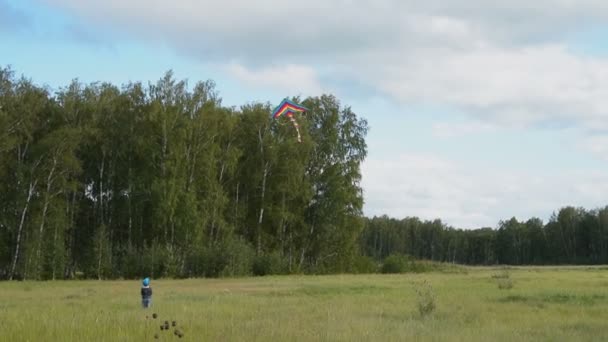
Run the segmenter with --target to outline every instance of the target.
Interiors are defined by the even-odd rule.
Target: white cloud
[[[434,137],[441,138],[449,138],[465,136],[470,134],[487,133],[495,132],[499,129],[497,126],[486,122],[476,121],[468,121],[466,122],[460,122],[456,123],[446,122],[438,122],[433,124],[432,129],[432,133]]]
[[[590,136],[584,139],[579,145],[579,147],[586,151],[591,152],[599,158],[608,161],[608,136],[604,135],[600,135],[598,136]]]
[[[167,44],[182,52],[207,61],[239,60],[240,66],[229,66],[234,74],[248,83],[284,85],[272,68],[282,68],[305,80],[288,89],[321,90],[311,65],[324,65],[327,69],[381,90],[406,104],[417,102],[429,102],[452,106],[487,121],[521,126],[559,120],[566,123],[592,126],[608,117],[608,59],[582,57],[571,53],[561,40],[565,34],[608,19],[608,2],[596,0],[547,0],[533,1],[516,0],[506,3],[463,0],[449,1],[431,0],[422,2],[397,0],[269,1],[254,2],[241,0],[211,1],[180,0],[176,1],[113,0],[94,2],[74,0],[39,0],[44,1],[110,28]]]
[[[598,171],[576,170],[533,176],[528,169],[498,169],[482,165],[465,165],[433,155],[419,154],[407,154],[388,159],[368,159],[363,166],[363,185],[366,197],[365,213],[369,215],[380,215],[388,212],[397,217],[415,216],[430,220],[440,217],[445,223],[459,228],[496,227],[500,219],[508,219],[514,215],[522,221],[536,216],[546,220],[556,210],[566,205],[582,206],[591,209],[605,205],[605,194],[608,190],[608,174]]]
[[[296,95],[316,95],[322,93],[323,89],[313,68],[299,65],[291,65],[264,68],[260,70],[250,70],[240,64],[232,63],[225,68],[232,76],[253,87],[268,87],[278,89],[284,92]]]
[[[558,120],[580,123],[588,127],[594,127],[596,121],[605,121],[608,117],[608,77],[608,60],[578,57],[569,52],[564,46],[545,46],[509,49],[489,46],[465,51],[434,49],[427,51],[419,51],[405,60],[382,66],[372,74],[365,75],[369,82],[374,82],[404,103],[415,102],[442,103],[460,108],[479,118],[505,124],[526,125]]]
[[[113,0],[90,2],[75,0],[41,0],[41,1],[98,19],[109,16],[111,19],[131,17],[136,20],[157,19],[165,17],[165,21],[158,21],[158,25],[177,24],[202,28],[235,28],[269,26],[287,22],[293,23],[281,28],[285,30],[301,30],[309,23],[323,26],[352,27],[369,23],[381,24],[385,27],[392,25],[386,18],[399,19],[411,14],[433,16],[471,21],[495,31],[506,31],[512,34],[523,31],[528,35],[534,32],[544,32],[550,30],[558,33],[570,29],[573,24],[580,24],[581,19],[589,22],[598,21],[608,17],[608,4],[602,0],[540,0],[532,2],[525,0],[515,0],[508,2],[482,2],[467,0],[429,0],[422,2],[414,0],[335,0],[283,1],[261,0],[254,3],[246,0],[226,0],[221,2],[206,0],[179,0],[170,2],[138,0]],[[268,20],[276,20],[268,25]],[[556,24],[552,28],[549,24]]]
[[[571,51],[565,36],[608,21],[608,2],[604,0],[514,0],[510,1],[436,0],[362,0],[256,1],[234,0],[217,1],[179,0],[170,1],[114,0],[88,2],[79,0],[39,0],[63,9],[86,21],[119,32],[121,36],[132,36],[167,45],[202,62],[223,63],[230,75],[253,87],[272,87],[296,95],[304,93],[312,95],[326,90],[323,81],[337,77],[337,84],[353,83],[363,88],[383,92],[405,105],[427,103],[470,115],[469,121],[453,124],[439,123],[433,127],[433,135],[445,138],[494,130],[503,126],[526,127],[533,125],[572,125],[588,130],[608,132],[608,58],[584,56]],[[363,167],[368,212],[389,213],[394,216],[417,215],[426,218],[440,217],[457,226],[495,226],[497,217],[546,215],[563,205],[572,204],[593,207],[605,200],[607,176],[591,170],[567,171],[545,174],[537,170],[497,170],[487,167],[465,165],[426,155],[404,155],[394,159],[369,159]],[[593,136],[581,142],[581,147],[604,158],[608,153],[608,139],[601,136]]]

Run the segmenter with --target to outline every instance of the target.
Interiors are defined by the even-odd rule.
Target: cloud
[[[432,125],[432,133],[434,137],[441,138],[448,138],[459,137],[468,135],[472,134],[487,133],[496,132],[499,128],[495,125],[484,122],[478,121],[468,121],[466,122],[460,122],[456,123],[446,122],[437,122]]]
[[[375,12],[391,13],[380,5],[368,3],[363,6],[351,6],[345,12],[347,1],[334,1],[328,2],[317,0],[302,2],[289,1],[279,2],[265,0],[255,3],[242,0],[231,0],[222,2],[185,0],[170,2],[153,2],[138,0],[112,0],[94,3],[68,0],[49,0],[45,2],[112,29],[116,29],[154,41],[160,40],[200,58],[222,59],[226,57],[243,59],[250,63],[273,62],[287,57],[304,59],[316,55],[332,56],[337,50],[346,53],[362,48],[388,44],[397,33],[387,34],[387,28],[397,28],[398,24],[388,22],[383,24],[378,15],[368,16],[373,9],[379,7]],[[349,13],[342,21],[332,14],[339,13]]]
[[[467,165],[431,154],[405,154],[389,158],[373,158],[366,161],[362,168],[366,202],[365,211],[367,215],[380,215],[388,212],[397,217],[415,216],[430,220],[438,218],[450,225],[461,228],[496,227],[500,219],[508,219],[514,215],[522,221],[536,216],[546,220],[555,211],[566,205],[583,206],[590,209],[605,205],[605,194],[608,189],[608,176],[605,172],[573,169],[556,173],[533,176],[530,171],[523,168],[499,169],[482,165]]]
[[[608,130],[608,58],[581,54],[570,45],[571,36],[608,23],[608,3],[604,0],[513,0],[509,2],[461,0],[364,0],[254,1],[236,0],[214,1],[187,0],[161,1],[131,0],[84,1],[78,0],[38,0],[70,13],[91,26],[95,25],[123,36],[146,40],[155,45],[166,45],[203,63],[222,64],[230,75],[253,87],[271,87],[297,94],[325,91],[329,87],[353,87],[357,97],[387,95],[405,107],[416,108],[423,103],[470,115],[464,122],[435,124],[432,134],[444,138],[475,133],[491,132],[498,127],[575,126],[596,134],[581,142],[581,148],[605,156],[608,144],[602,134]],[[603,172],[564,170],[554,173],[522,169],[498,169],[482,165],[465,165],[436,156],[408,154],[389,159],[371,158],[363,166],[368,213],[388,213],[395,216],[416,215],[426,218],[441,217],[451,224],[462,227],[495,226],[498,217],[547,215],[561,206],[573,203],[594,208],[605,199],[607,179]]]
[[[598,158],[603,160],[608,161],[608,136],[604,135],[595,135],[593,136],[589,136],[585,138],[579,143],[579,147],[583,150],[591,153],[598,157]]]
[[[310,67],[297,65],[290,65],[275,67],[270,67],[259,70],[251,70],[237,63],[232,63],[226,69],[232,76],[253,87],[258,87],[263,86],[273,88],[296,95],[303,93],[306,95],[316,95],[323,91],[314,69]]]
[[[334,55],[337,51],[346,54],[373,48],[393,46],[399,48],[409,45],[433,44],[470,36],[474,34],[504,45],[550,40],[581,27],[581,22],[589,24],[601,23],[608,18],[608,4],[602,0],[544,0],[534,1],[514,0],[507,3],[460,0],[449,1],[437,0],[418,1],[412,0],[341,0],[277,1],[263,0],[255,2],[240,0],[213,1],[179,0],[170,2],[138,0],[113,0],[90,2],[75,0],[38,0],[111,27],[117,26],[153,38],[168,39],[178,44],[187,40],[190,46],[202,45],[232,53],[244,47],[258,47],[240,51],[251,59],[257,54],[289,55],[295,52],[313,51],[317,54]]]
[[[524,126],[558,121],[569,124],[579,123],[588,127],[596,127],[596,121],[603,121],[608,118],[608,66],[608,60],[578,57],[569,52],[565,46],[556,45],[552,46],[545,45],[525,48],[507,49],[489,46],[463,51],[435,49],[431,51],[419,51],[404,60],[382,66],[373,74],[367,75],[369,82],[376,82],[383,90],[403,102],[443,103],[460,109],[478,118],[504,124]]]
[[[521,126],[555,123],[592,127],[608,118],[608,60],[581,56],[570,51],[562,40],[567,34],[605,21],[608,17],[608,3],[604,1],[539,0],[534,2],[519,0],[499,3],[458,0],[454,1],[351,0],[269,1],[254,2],[241,0],[213,1],[184,0],[168,2],[136,0],[111,0],[100,2],[86,2],[74,0],[45,0],[50,4],[101,25],[158,43],[168,44],[181,52],[207,62],[238,60],[240,65],[228,67],[234,74],[249,82],[259,83],[263,79],[276,79],[273,69],[285,69],[307,80],[296,89],[321,89],[319,82],[339,76],[343,82],[380,90],[407,105],[415,103],[439,103],[459,109],[481,120],[502,124]],[[317,64],[324,69],[315,69],[319,76],[311,77]]]

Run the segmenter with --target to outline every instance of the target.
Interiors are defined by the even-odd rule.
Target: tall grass
[[[152,280],[154,294],[152,308],[145,310],[140,307],[139,281],[0,282],[0,341],[154,341],[154,334],[159,334],[159,341],[493,341],[608,341],[606,322],[608,318],[608,274],[603,270],[580,268],[574,269],[518,268],[509,270],[510,277],[517,279],[517,286],[507,292],[499,290],[492,275],[499,274],[500,269],[486,268],[466,268],[467,273],[436,272],[376,275],[293,276],[274,276],[234,279]],[[166,320],[175,320],[184,335],[181,339],[175,335],[173,327],[168,331],[161,331],[160,326]],[[423,318],[420,314],[428,308],[433,307]],[[159,314],[157,319],[151,319],[152,312]]]
[[[418,312],[419,312],[421,316],[427,316],[431,314],[436,308],[436,296],[431,286],[427,281],[424,281],[416,287],[417,301]]]
[[[507,267],[503,267],[500,272],[493,275],[492,274],[492,278],[496,279],[497,284],[498,288],[502,290],[507,289],[512,289],[514,285],[514,282],[512,278],[508,268]]]

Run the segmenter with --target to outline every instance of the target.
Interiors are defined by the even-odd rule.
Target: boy
[[[148,308],[151,304],[152,298],[152,289],[149,285],[150,281],[151,280],[147,277],[143,279],[143,285],[140,292],[141,292],[142,300],[142,304],[144,308]]]

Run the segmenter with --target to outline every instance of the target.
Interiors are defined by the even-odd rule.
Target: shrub
[[[240,238],[228,238],[223,244],[223,248],[227,262],[225,267],[221,272],[221,276],[243,276],[250,275],[252,272],[253,263],[255,252],[254,247],[244,239],[239,237]]]
[[[497,284],[499,289],[510,289],[514,287],[513,280],[510,278],[501,278],[497,280]]]
[[[181,276],[180,271],[181,266],[182,262],[182,257],[180,252],[173,248],[165,248],[165,253],[164,251],[165,258],[163,262],[164,266],[164,272],[163,276],[171,278],[175,278]]]
[[[427,272],[436,271],[439,269],[438,265],[433,262],[422,260],[414,260],[409,263],[407,271],[417,273],[423,273]]]
[[[266,254],[255,257],[253,262],[252,271],[255,276],[263,276],[267,275],[284,273],[285,269],[283,261],[278,253],[273,253],[269,254]]]
[[[186,257],[183,277],[206,277],[215,278],[219,277],[228,264],[228,258],[224,249],[219,245],[215,245],[211,246],[203,246],[197,247],[189,251]]]
[[[253,248],[245,239],[228,237],[224,240],[210,246],[202,246],[194,248],[187,253],[183,275],[185,277],[208,277],[212,278],[223,277],[231,277],[251,275],[252,265],[255,253]]]
[[[514,284],[514,283],[507,268],[503,268],[501,272],[492,276],[496,280],[498,288],[502,290],[503,289],[509,289],[513,288]]]
[[[124,272],[123,276],[131,278],[132,277],[138,278],[146,276],[153,278],[161,278],[165,273],[166,248],[158,244],[153,244],[151,245],[145,245],[140,251],[133,248],[126,250],[124,258],[125,265],[123,267]]]
[[[417,305],[418,311],[421,316],[426,316],[432,313],[436,308],[436,297],[434,292],[431,286],[427,281],[423,281],[422,283],[417,286],[415,290],[417,294]]]
[[[202,276],[205,277],[215,278],[219,277],[224,269],[228,264],[228,259],[227,253],[224,248],[220,245],[213,245],[215,246],[208,247],[203,250],[202,257],[202,266],[203,272]]]
[[[509,278],[510,276],[509,269],[506,267],[502,267],[500,272],[496,273],[492,275],[492,278],[498,279],[505,278]]]
[[[360,274],[364,274],[377,273],[379,269],[379,265],[372,257],[359,255],[354,258],[352,266],[352,273]]]
[[[401,255],[394,254],[389,256],[385,259],[380,272],[387,274],[388,273],[401,273],[405,272],[408,268],[409,258]]]

